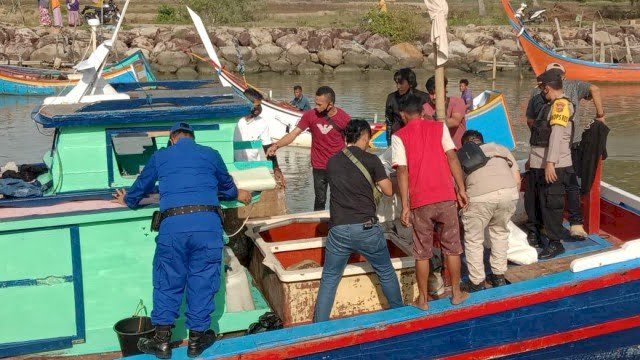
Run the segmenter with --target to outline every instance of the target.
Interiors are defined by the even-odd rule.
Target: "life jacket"
[[[573,125],[573,121],[575,114],[575,110],[573,113],[569,108],[569,103],[575,108],[570,99],[565,96],[563,96],[545,105],[532,125],[531,132],[530,145],[537,147],[549,147],[549,141],[552,130],[552,125],[564,123],[568,124],[570,121]],[[555,110],[553,114],[551,114],[552,110]],[[551,116],[555,117],[552,120]]]

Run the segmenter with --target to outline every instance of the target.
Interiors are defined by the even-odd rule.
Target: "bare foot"
[[[420,296],[419,296],[417,300],[413,303],[413,307],[414,306],[425,311],[426,311],[429,309],[428,300]]]
[[[451,298],[451,304],[454,305],[458,305],[464,302],[469,297],[469,293],[461,291],[459,294],[460,295],[453,295]]]

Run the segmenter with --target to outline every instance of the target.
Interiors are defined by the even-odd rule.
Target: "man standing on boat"
[[[234,150],[234,157],[235,161],[255,161],[264,160],[265,156],[263,152],[268,150],[272,143],[272,140],[269,129],[269,125],[266,120],[261,116],[263,95],[255,89],[249,88],[242,93],[253,105],[250,113],[239,120],[234,133],[234,142],[258,141],[262,142],[263,150],[253,149],[246,149]],[[277,157],[274,155],[265,157],[272,162],[273,170],[275,179],[281,187],[285,187],[285,179],[279,167]]]
[[[392,265],[384,233],[376,215],[377,200],[383,195],[389,196],[393,195],[392,184],[386,173],[381,160],[375,155],[366,152],[371,136],[371,127],[366,120],[351,120],[344,131],[347,147],[329,159],[327,166],[328,179],[331,187],[330,210],[330,228],[326,243],[323,270],[314,315],[314,322],[327,321],[331,312],[337,288],[349,259],[353,253],[362,254],[373,267],[378,277],[384,294],[391,308],[403,306],[398,278]]]
[[[296,107],[298,110],[302,111],[306,111],[311,109],[311,107],[308,98],[303,95],[302,91],[302,87],[300,85],[296,85],[293,87],[294,93],[294,97],[290,102],[291,105]]]
[[[415,305],[423,310],[428,310],[428,286],[429,260],[433,255],[434,226],[440,223],[442,227],[440,240],[443,254],[446,260],[446,265],[449,270],[452,289],[451,303],[455,305],[462,303],[469,295],[460,289],[460,279],[462,246],[460,239],[460,230],[456,200],[462,208],[467,206],[468,199],[466,193],[462,170],[449,132],[442,122],[423,121],[421,117],[422,109],[421,99],[414,97],[409,97],[399,106],[405,126],[392,136],[392,165],[397,168],[397,176],[402,206],[401,222],[406,226],[413,225],[413,254],[416,260],[415,270],[418,284],[419,296]]]
[[[466,110],[466,106],[464,101],[461,97],[447,96],[445,101],[446,113],[445,123],[448,128],[456,149],[458,149],[462,146],[461,141],[462,136],[466,129],[466,122],[465,118]],[[431,76],[427,81],[425,86],[429,97],[428,101],[423,106],[423,118],[431,120],[436,120],[436,85],[435,76]],[[448,83],[448,79],[445,76],[445,89]]]
[[[461,97],[465,103],[467,112],[472,110],[473,108],[473,96],[470,88],[469,87],[469,83],[468,79],[461,79],[459,82],[459,88],[461,93]]]
[[[463,225],[466,263],[469,271],[469,280],[463,283],[463,289],[469,292],[473,292],[484,289],[484,283],[487,278],[493,287],[506,285],[504,274],[507,269],[507,262],[508,240],[510,233],[508,225],[515,211],[519,195],[520,171],[516,160],[508,149],[495,143],[484,143],[483,135],[475,130],[467,130],[462,138],[463,146],[458,152],[458,156],[465,171],[465,184],[469,197],[469,206],[462,211],[461,218]],[[491,276],[487,277],[485,272],[484,255],[485,231],[489,234],[491,249],[490,263],[492,272]]]
[[[565,95],[572,103],[574,107],[574,127],[571,148],[573,164],[577,164],[577,159],[578,147],[586,124],[581,121],[579,115],[579,105],[581,100],[592,100],[596,110],[595,120],[605,122],[605,116],[599,88],[596,86],[587,82],[576,80],[565,80],[565,69],[561,64],[555,63],[550,63],[545,70],[552,70],[557,72],[561,75],[563,82],[563,90]],[[583,217],[580,199],[580,188],[576,171],[569,178],[565,186],[567,197],[570,228],[571,236],[575,237],[584,238],[588,235],[584,229],[583,224]],[[534,90],[527,107],[526,114],[528,127],[531,127],[533,123],[542,110],[546,102],[543,94],[538,90]],[[529,243],[533,246],[539,245],[540,241],[539,234],[530,231],[528,235]]]
[[[560,73],[554,70],[549,70],[537,77],[538,85],[547,102],[532,125],[531,130],[529,165],[529,174],[527,186],[525,193],[525,205],[528,217],[527,225],[529,232],[539,233],[543,227],[549,243],[539,255],[539,259],[550,259],[566,251],[561,242],[568,234],[563,225],[563,215],[565,204],[565,185],[574,174],[570,147],[573,130],[574,107],[570,100],[563,92],[563,81]]]
[[[428,94],[417,89],[417,80],[415,72],[409,68],[402,68],[395,72],[393,79],[396,84],[397,90],[388,95],[385,108],[385,114],[387,145],[391,146],[391,136],[404,125],[403,124],[399,109],[399,104],[405,99],[410,96],[418,96],[425,104],[428,100]]]
[[[315,195],[314,206],[314,211],[325,210],[328,179],[326,168],[329,159],[345,147],[343,131],[350,119],[349,115],[343,110],[335,106],[335,92],[329,86],[322,86],[316,91],[315,108],[304,113],[301,119],[293,130],[270,147],[267,152],[267,156],[274,156],[278,149],[288,145],[305,130],[309,129],[312,138],[311,151],[311,163],[313,170],[313,178]]]
[[[145,353],[152,354],[161,359],[169,359],[172,353],[170,344],[172,328],[178,316],[185,288],[187,302],[186,325],[189,329],[188,356],[197,357],[216,340],[216,333],[210,329],[211,314],[214,310],[214,297],[219,288],[223,243],[222,222],[219,198],[227,200],[236,199],[246,204],[252,200],[249,192],[237,189],[219,153],[211,148],[196,144],[193,128],[188,123],[177,123],[170,130],[170,146],[154,153],[132,186],[127,190],[117,189],[113,201],[135,209],[145,196],[153,191],[157,180],[160,194],[159,234],[156,238],[156,249],[153,262],[153,309],[151,313],[151,320],[156,329],[154,337],[150,339],[141,339],[137,347]]]

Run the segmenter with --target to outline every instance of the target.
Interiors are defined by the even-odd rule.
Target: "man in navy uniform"
[[[187,308],[186,313],[186,324],[189,329],[188,356],[197,357],[216,340],[216,333],[210,329],[211,314],[214,310],[214,297],[219,288],[223,241],[223,233],[219,199],[230,200],[236,199],[244,203],[251,202],[251,193],[237,189],[219,153],[211,148],[196,144],[193,128],[189,124],[181,122],[174,125],[170,132],[170,146],[154,153],[135,182],[128,190],[118,189],[114,195],[114,201],[135,209],[141,200],[153,190],[157,181],[159,186],[161,219],[153,263],[153,308],[151,319],[156,331],[153,338],[140,340],[137,347],[144,352],[165,360],[171,357],[171,330],[179,314],[183,293],[186,289]]]

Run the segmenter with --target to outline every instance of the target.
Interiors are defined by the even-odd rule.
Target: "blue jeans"
[[[314,314],[314,322],[328,321],[333,305],[337,288],[349,259],[352,253],[358,253],[364,256],[374,269],[379,279],[384,294],[391,308],[395,308],[404,306],[397,277],[392,265],[385,237],[381,226],[377,224],[369,229],[364,229],[362,224],[351,224],[345,225],[333,226],[329,232],[326,244],[323,271]]]

